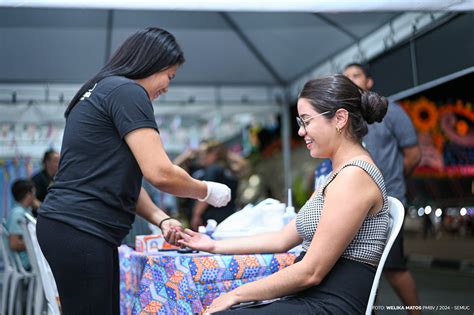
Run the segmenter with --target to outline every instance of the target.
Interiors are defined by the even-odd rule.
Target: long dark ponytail
[[[113,76],[123,76],[132,79],[142,79],[174,65],[180,65],[184,63],[185,59],[182,51],[176,40],[172,34],[160,28],[151,27],[137,32],[126,39],[124,43],[119,47],[111,58],[101,70],[91,79],[84,84],[75,95],[69,104],[65,112],[65,117],[67,118],[72,109],[79,101],[86,91],[92,89],[95,84],[106,77]]]

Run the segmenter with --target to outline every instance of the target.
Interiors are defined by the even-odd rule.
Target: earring
[[[342,134],[342,130],[343,129],[339,128],[336,127],[337,132],[340,134]]]

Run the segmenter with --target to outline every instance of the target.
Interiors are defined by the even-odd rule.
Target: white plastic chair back
[[[35,284],[36,286],[35,280],[36,276],[33,270],[29,271],[24,268],[19,252],[13,252],[13,257],[19,273],[23,282],[27,284],[26,315],[31,315],[33,310],[34,296]],[[16,299],[20,299],[17,302],[21,307],[26,306],[21,303],[22,298],[16,297]],[[24,293],[23,292],[20,288],[20,293]],[[20,311],[19,313],[25,313]]]
[[[9,306],[8,300],[12,277],[16,271],[16,267],[14,264],[13,258],[10,252],[8,239],[8,235],[2,223],[0,226],[0,253],[2,254],[2,258],[4,263],[4,269],[2,287],[2,297],[1,301],[0,314],[7,314],[8,304]]]
[[[2,255],[4,263],[4,270],[2,288],[2,298],[0,306],[0,314],[22,314],[25,306],[21,302],[24,291],[22,289],[21,283],[26,283],[28,287],[27,303],[26,308],[26,314],[31,315],[32,303],[31,299],[34,287],[34,275],[23,267],[19,253],[10,249],[9,238],[9,234],[4,223],[0,224],[0,234],[1,238],[0,245],[0,252]]]
[[[59,296],[54,278],[51,269],[42,252],[36,236],[36,219],[29,214],[25,214],[26,220],[23,227],[26,233],[24,237],[31,265],[34,264],[39,273],[40,280],[42,284],[43,289],[47,303],[48,313],[50,315],[61,315],[59,304]]]
[[[366,315],[371,315],[374,302],[379,283],[380,277],[385,263],[391,248],[395,240],[401,229],[404,219],[404,207],[398,199],[388,196],[389,210],[389,224],[386,244],[384,250],[377,268],[370,294],[369,299],[366,310]]]

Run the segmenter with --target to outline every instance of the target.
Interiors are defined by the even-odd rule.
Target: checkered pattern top
[[[375,165],[369,163],[361,160],[355,160],[344,165],[337,173],[333,173],[318,190],[315,197],[308,200],[298,213],[296,217],[296,225],[298,233],[303,240],[302,246],[305,252],[308,250],[319,222],[323,210],[324,200],[324,190],[344,167],[355,166],[362,168],[374,181],[381,190],[383,197],[383,206],[380,212],[373,215],[367,215],[355,237],[343,253],[342,257],[376,266],[380,259],[386,242],[389,220],[387,195],[382,174]]]

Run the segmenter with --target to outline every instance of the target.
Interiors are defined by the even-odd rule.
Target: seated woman
[[[280,231],[237,239],[215,241],[204,235],[188,230],[181,234],[180,244],[197,249],[220,254],[236,254],[285,252],[301,243],[304,250],[292,265],[263,279],[244,285],[216,298],[205,312],[213,313],[229,309],[232,305],[247,301],[264,300],[286,297],[270,304],[230,311],[230,314],[364,314],[376,269],[385,245],[388,223],[388,202],[382,175],[361,143],[362,138],[367,132],[367,124],[382,120],[387,110],[387,101],[374,92],[362,91],[349,79],[341,74],[312,80],[306,83],[299,97],[297,106],[298,112],[299,135],[303,137],[311,156],[315,158],[329,158],[332,162],[334,171],[299,211],[296,218]]]

